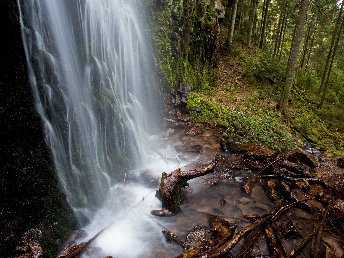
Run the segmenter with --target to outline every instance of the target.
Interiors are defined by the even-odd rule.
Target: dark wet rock
[[[194,153],[201,153],[203,149],[204,148],[200,145],[189,145],[191,146],[185,145],[179,145],[175,147],[175,149],[177,152],[184,153],[189,153],[187,152]]]
[[[227,205],[227,201],[225,199],[221,199],[220,202],[220,207],[223,207]]]
[[[164,118],[165,123],[166,121],[167,126],[171,128],[172,129],[182,129],[186,126],[185,123],[181,122],[178,122],[176,119],[172,118]]]
[[[158,210],[152,210],[151,213],[153,215],[161,217],[170,217],[175,215],[176,214],[172,212],[167,209],[162,209]]]
[[[214,235],[213,238],[215,238],[223,240],[231,238],[233,235],[237,226],[237,225],[234,224],[229,222],[222,218],[217,216],[212,216],[210,219],[210,226],[211,230]]]
[[[298,151],[297,151],[293,153],[289,155],[288,154],[287,160],[294,163],[300,164],[304,164],[308,166],[312,169],[314,169],[318,167],[319,165],[317,160],[315,157],[308,154],[304,152]]]
[[[296,227],[292,220],[287,220],[289,221],[283,222],[278,226],[278,230],[282,236],[283,237],[289,239],[298,239],[302,238],[302,236],[299,231]]]
[[[305,193],[299,189],[295,189],[291,191],[290,197],[293,203],[294,202],[298,202],[300,203],[296,205],[302,210],[316,214],[319,212],[324,212],[325,210],[324,206],[319,202],[315,200],[314,199],[314,198],[306,193]]]
[[[253,174],[249,174],[244,176],[242,186],[243,191],[247,194],[251,194],[252,192],[253,187],[255,186],[259,179],[259,177],[257,175]]]
[[[206,178],[203,182],[203,184],[211,187],[214,186],[218,185],[220,182],[220,180],[219,179],[215,177],[216,178]]]
[[[222,138],[220,138],[220,147],[221,151],[231,153],[240,153],[241,148],[240,150],[241,143],[233,140],[229,140],[224,137]]]
[[[328,199],[324,196],[326,195],[325,190],[322,186],[318,185],[312,185],[308,188],[310,189],[306,192],[311,196],[315,198],[315,199],[320,201],[324,201],[324,199]]]
[[[43,250],[40,243],[39,243],[42,237],[42,231],[38,229],[30,229],[24,233],[19,243],[16,248],[17,254],[16,258],[17,257],[25,257],[38,258],[43,256]]]
[[[344,168],[344,156],[343,158],[339,158],[337,161],[337,166],[340,168]]]
[[[300,202],[310,199],[312,199],[311,196],[310,196],[301,190],[299,189],[294,189],[290,194],[290,195],[294,202]]]
[[[329,218],[332,220],[336,220],[340,219],[344,221],[344,200],[340,199],[337,199],[333,204],[331,207],[331,209],[329,211]]]
[[[309,177],[313,176],[315,171],[310,169],[310,167],[306,165],[301,163],[297,163],[291,162],[287,160],[283,160],[283,161],[277,163],[273,166],[275,171],[275,173],[282,174],[289,176],[298,177]]]
[[[275,203],[279,203],[281,201],[281,197],[276,188],[279,183],[278,180],[274,179],[272,179],[267,181],[267,188],[265,190],[269,198],[275,202]]]
[[[191,136],[196,136],[201,134],[201,130],[196,127],[193,127],[189,129],[185,134]]]
[[[187,249],[194,247],[197,247],[204,246],[210,238],[209,229],[208,231],[205,227],[198,225],[197,225],[194,227],[187,233],[186,238],[184,244],[184,248]]]
[[[217,154],[216,157],[217,162],[216,166],[214,170],[214,174],[215,174],[220,178],[226,178],[231,179],[237,175],[242,173],[240,172],[246,169],[243,167],[241,159],[238,159],[238,157],[231,155],[221,154]]]
[[[276,152],[262,145],[254,143],[245,143],[240,146],[240,152],[244,155],[244,159],[247,160],[253,160],[258,161],[263,163],[267,163],[272,161],[275,160],[276,156]]]
[[[200,113],[202,112],[202,108],[197,106],[198,107],[194,107],[190,109],[191,112]]]
[[[188,99],[190,94],[190,91],[191,87],[189,83],[178,83],[175,88],[172,94],[172,102],[175,106],[179,108],[183,111],[186,111]]]
[[[299,179],[301,180],[297,180],[294,184],[294,187],[297,188],[298,188],[304,191],[308,191],[310,187],[310,185],[308,181],[304,179]]]

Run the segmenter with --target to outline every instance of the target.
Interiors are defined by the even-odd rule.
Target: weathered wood
[[[162,203],[162,210],[155,210],[151,212],[153,215],[162,216],[170,216],[180,211],[180,205],[182,202],[182,189],[187,185],[187,181],[194,178],[206,175],[213,172],[215,167],[216,162],[215,159],[213,161],[207,164],[188,170],[183,170],[179,168],[168,174],[164,172],[162,175],[160,186],[157,195],[161,199]]]
[[[93,241],[107,229],[109,228],[107,227],[100,231],[90,239],[88,241],[80,243],[81,244],[72,243],[68,243],[64,248],[58,255],[57,258],[75,258],[79,257],[82,253],[84,251],[88,248]]]

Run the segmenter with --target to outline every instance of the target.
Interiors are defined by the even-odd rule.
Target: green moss
[[[243,141],[250,141],[263,143],[270,147],[278,150],[291,148],[293,140],[291,136],[288,132],[288,128],[281,123],[281,118],[275,112],[263,110],[256,107],[249,109],[231,110],[211,102],[205,95],[193,93],[189,98],[188,107],[190,111],[197,107],[201,107],[201,112],[191,112],[192,118],[199,122],[210,122],[218,126],[224,127],[228,134]]]
[[[207,7],[204,12],[198,9],[206,5],[199,3],[199,6],[189,7],[189,17],[184,17],[184,13],[183,6],[181,1],[174,1],[160,10],[156,10],[153,14],[150,26],[154,47],[162,77],[170,89],[178,82],[187,82],[191,84],[193,88],[199,90],[210,89],[214,84],[214,78],[215,72],[212,60],[216,50],[213,46],[212,40],[217,40],[210,36],[212,35],[215,18],[215,11]]]

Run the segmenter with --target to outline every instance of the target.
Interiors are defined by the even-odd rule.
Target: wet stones
[[[43,250],[39,242],[42,237],[42,231],[39,229],[30,229],[24,233],[16,249],[18,255],[15,257],[27,257],[38,258],[43,256]]]
[[[222,137],[224,138],[220,138],[220,147],[221,151],[229,153],[240,153],[240,147],[241,143],[233,140],[229,140],[225,138],[227,137]]]
[[[178,83],[172,93],[172,103],[182,111],[185,112],[187,112],[187,104],[190,93],[190,91],[191,87],[189,83]]]
[[[339,168],[343,168],[344,170],[344,157],[340,158],[337,160],[337,165]]]
[[[314,169],[318,167],[319,165],[317,159],[313,156],[309,155],[304,152],[298,151],[297,151],[293,153],[289,155],[288,154],[287,160],[293,163],[300,164],[304,164],[308,166],[312,169]]]
[[[203,149],[204,148],[200,145],[179,145],[175,147],[175,149],[177,152],[184,153],[201,153]]]
[[[196,136],[201,134],[201,130],[196,127],[193,127],[189,129],[185,134],[191,136]]]
[[[288,221],[280,223],[279,227],[278,225],[278,230],[282,236],[283,238],[292,239],[298,239],[302,238],[302,236],[292,220],[288,220]]]
[[[187,233],[186,238],[184,244],[184,248],[187,249],[194,247],[197,247],[204,246],[209,239],[210,239],[210,235],[209,230],[208,231],[205,227],[198,225],[197,225],[194,227]]]
[[[232,237],[235,232],[237,225],[234,224],[229,222],[222,218],[217,216],[212,216],[210,219],[210,226],[211,230],[214,235],[214,238],[216,238],[224,240]]]

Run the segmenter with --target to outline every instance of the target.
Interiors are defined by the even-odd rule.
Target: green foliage
[[[250,110],[247,109],[233,110],[223,107],[212,102],[204,96],[200,94],[192,94],[189,100],[188,105],[189,111],[196,107],[200,107],[202,112],[198,113],[192,112],[191,115],[196,121],[203,122],[212,122],[214,125],[226,128],[227,133],[233,137],[245,141],[261,142],[272,148],[280,150],[283,149],[289,149],[292,145],[293,139],[289,134],[287,128],[281,123],[280,118],[276,113],[258,108],[253,106]]]
[[[328,152],[337,153],[343,150],[344,114],[344,78],[342,54],[338,54],[333,66],[324,105],[321,109],[316,109],[319,102],[319,86],[324,64],[328,50],[333,29],[331,24],[316,29],[316,37],[311,49],[306,71],[299,72],[295,79],[289,104],[290,113],[289,124],[285,122],[275,108],[279,99],[281,90],[286,78],[286,68],[297,16],[292,11],[289,15],[281,48],[281,53],[275,56],[270,52],[274,47],[276,38],[274,33],[266,33],[266,44],[263,50],[255,48],[253,42],[250,49],[240,44],[240,40],[246,39],[245,24],[236,32],[235,41],[231,49],[230,58],[236,60],[219,66],[221,70],[215,70],[218,46],[225,52],[225,44],[217,36],[218,32],[214,22],[216,14],[204,1],[193,2],[189,1],[173,0],[156,14],[157,19],[153,26],[154,40],[163,77],[171,87],[177,82],[189,82],[192,86],[193,93],[189,101],[190,110],[194,107],[201,107],[202,111],[198,113],[191,112],[193,119],[202,122],[211,122],[215,125],[226,128],[227,133],[242,140],[261,142],[277,149],[289,148],[292,144],[307,141],[318,147],[323,148]],[[268,31],[273,32],[277,27],[283,2],[279,1],[271,4],[268,27]],[[337,12],[329,5],[326,14],[333,9],[332,17],[336,17]],[[228,17],[231,1],[226,4],[227,10],[226,17]],[[290,12],[295,6],[296,1],[289,5]],[[244,69],[244,77],[237,74]],[[224,76],[215,84],[216,77]],[[262,11],[257,11],[259,21]],[[224,27],[229,26],[225,20]],[[260,27],[255,29],[259,33]],[[225,28],[222,32],[227,33]]]
[[[214,85],[214,70],[210,67],[207,65],[203,66],[200,64],[196,64],[192,65],[189,61],[184,61],[183,65],[181,81],[188,82],[190,83],[194,90],[200,91],[205,90],[210,90]]]
[[[162,77],[169,87],[173,87],[178,82],[188,82],[192,85],[194,89],[207,89],[213,86],[214,78],[214,57],[217,46],[213,44],[216,40],[216,30],[214,30],[215,12],[204,3],[201,0],[196,6],[187,2],[177,0],[172,2],[164,8],[155,12],[151,24],[151,32],[157,56]]]
[[[301,90],[303,90],[303,92],[314,92],[318,90],[320,84],[317,78],[313,75],[309,73],[300,73],[295,79],[294,83],[295,87]]]
[[[344,151],[344,140],[340,133],[332,131],[328,128],[326,121],[324,121],[313,111],[309,109],[305,108],[303,109],[300,107],[292,118],[293,127],[301,136],[314,145],[319,147],[327,151],[327,153],[339,153]]]
[[[263,54],[256,59],[251,59],[245,73],[248,76],[254,76],[255,78],[256,79],[262,83],[276,84],[280,84],[284,82],[285,80],[285,65],[278,60],[270,54]]]

